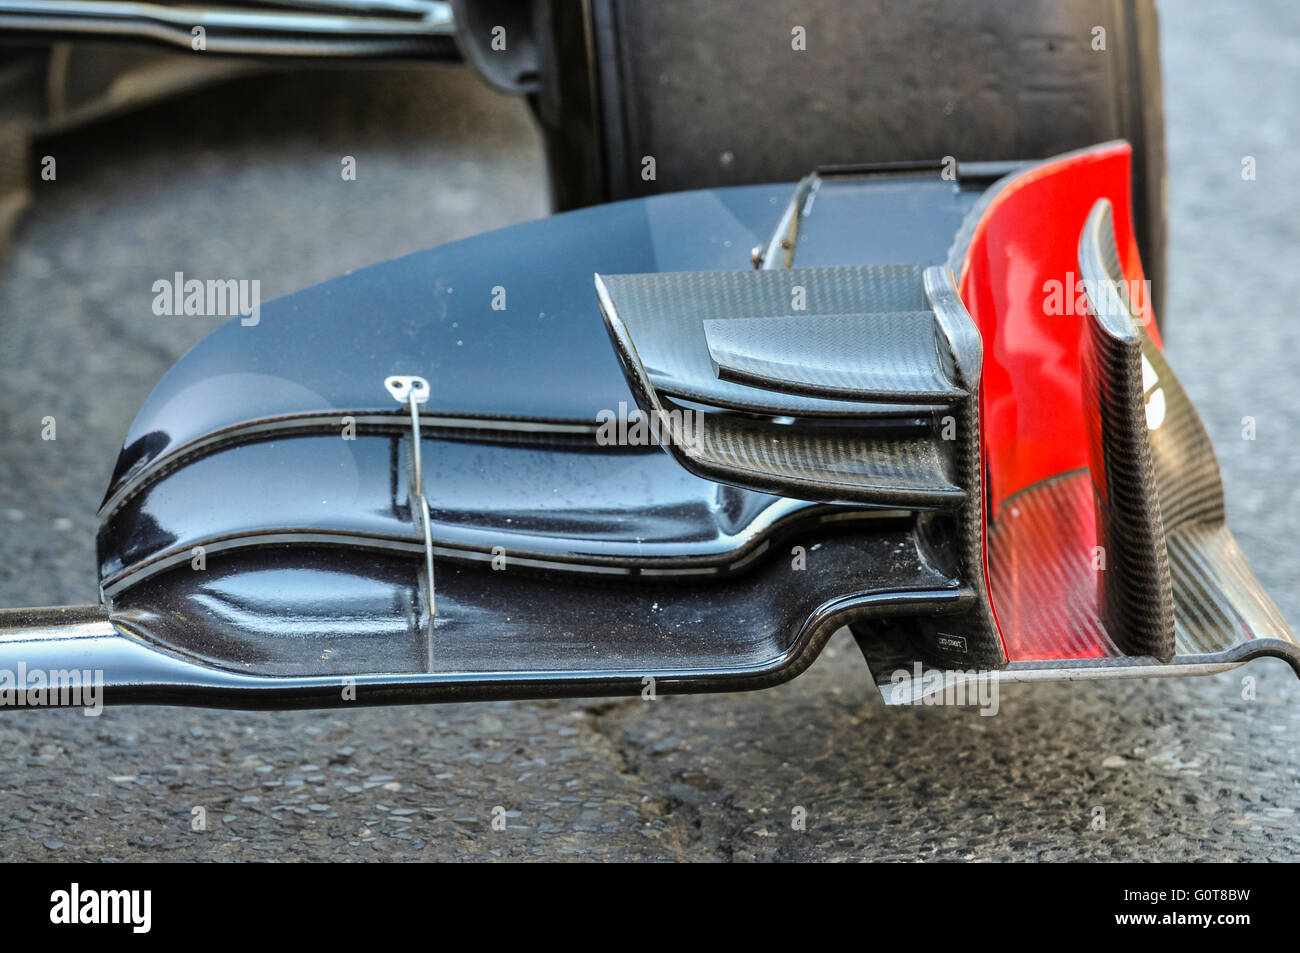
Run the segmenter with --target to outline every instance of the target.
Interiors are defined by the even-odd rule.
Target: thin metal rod
[[[424,534],[428,598],[428,608],[431,630],[436,616],[432,531],[429,508],[425,494],[422,468],[421,445],[422,441],[420,429],[419,413],[414,388],[408,401],[411,416],[412,438],[413,483],[411,493],[413,503],[418,500],[420,518]]]
[[[423,498],[423,482],[421,452],[421,442],[419,413],[413,389],[408,403],[411,417],[413,441],[414,486],[419,494]]]

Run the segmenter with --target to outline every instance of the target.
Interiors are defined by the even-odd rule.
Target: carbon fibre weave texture
[[[912,312],[929,310],[922,288],[921,269],[914,265],[882,265],[747,271],[667,273],[601,276],[612,299],[617,301],[620,315],[634,330],[647,375],[655,389],[666,396],[723,407],[776,414],[855,417],[897,415],[901,406],[868,401],[850,402],[781,391],[760,391],[717,377],[703,327],[706,320],[741,318],[806,318],[819,315],[859,315],[877,312]]]
[[[1149,336],[1143,333],[1141,345],[1143,354],[1155,378],[1148,402],[1155,402],[1163,415],[1161,426],[1149,432],[1153,460],[1156,464],[1154,474],[1165,531],[1169,533],[1189,525],[1223,523],[1226,519],[1224,490],[1216,455],[1203,422],[1173,372],[1164,354]]]
[[[1090,475],[1085,471],[1076,471],[1036,485],[1008,499],[999,518],[989,531],[989,570],[1009,657],[1016,661],[1121,657],[1128,654],[1111,636],[1097,608],[1097,574],[1091,558],[1095,509]],[[1172,588],[1174,658],[1220,654],[1253,640],[1270,639],[1300,647],[1277,607],[1263,589],[1228,528],[1220,522],[1180,526],[1166,536]]]
[[[998,520],[989,529],[990,580],[1009,657],[1014,661],[1116,657],[1143,653],[1143,645],[1133,638],[1135,617],[1115,617],[1118,607],[1133,613],[1156,645],[1145,652],[1163,660],[1193,657],[1230,659],[1248,643],[1270,640],[1279,647],[1268,651],[1294,660],[1299,646],[1278,609],[1263,589],[1224,522],[1223,485],[1207,432],[1165,358],[1135,316],[1115,246],[1109,202],[1094,206],[1081,238],[1079,262],[1097,319],[1088,323],[1081,353],[1084,387],[1096,388],[1099,428],[1095,434],[1091,472],[1076,471],[1028,488],[1005,502]],[[1152,586],[1162,565],[1169,576],[1168,622]],[[1094,540],[1102,540],[1110,562],[1100,572],[1091,553]],[[1122,599],[1108,604],[1106,586],[1124,585]],[[1122,565],[1129,578],[1113,579]],[[1159,549],[1155,559],[1148,555],[1151,542]]]
[[[741,480],[753,488],[824,501],[874,503],[887,506],[948,507],[959,505],[967,493],[950,479],[951,462],[927,428],[910,437],[883,437],[864,431],[765,424],[742,416],[705,414],[696,443],[690,443],[678,429],[677,449],[694,463],[702,474],[732,481]]]
[[[765,389],[848,400],[948,403],[964,394],[943,368],[933,312],[923,311],[858,314],[712,319],[704,321],[706,342],[721,379]],[[865,366],[860,356],[870,354],[872,359]]]
[[[1126,309],[1111,311],[1103,302],[1104,296],[1090,294],[1091,313],[1081,319],[1080,378],[1096,512],[1097,539],[1101,549],[1094,555],[1100,610],[1111,636],[1130,653],[1169,661],[1174,653],[1173,600],[1160,506],[1155,483],[1144,400],[1140,343]]]
[[[856,303],[845,295],[854,290],[864,296],[858,305],[926,296],[919,267],[880,266],[769,272],[601,276],[602,307],[613,342],[642,409],[669,423],[668,451],[685,466],[709,478],[805,499],[910,507],[957,506],[968,496],[964,489],[952,483],[952,439],[943,440],[928,407],[920,425],[912,415],[897,419],[888,429],[853,428],[811,418],[791,420],[770,417],[772,405],[784,403],[790,394],[719,381],[708,352],[700,313],[649,310],[648,301],[666,307],[786,307],[784,318],[790,318],[784,289],[797,287],[834,289],[817,299],[846,313]],[[692,393],[702,394],[722,385],[732,389],[728,407],[747,412],[679,406],[658,385],[652,367],[672,364],[696,376],[685,382]],[[843,344],[856,348],[837,357],[845,373],[856,362],[861,381],[871,381],[876,352],[870,341],[848,334]],[[930,329],[919,335],[915,329],[892,338],[919,345],[923,354],[911,363],[935,362],[936,323],[932,312],[924,313]],[[665,330],[689,326],[698,330],[691,358],[681,358],[682,345]],[[680,279],[687,291],[672,292],[672,279]],[[632,307],[626,305],[622,293],[630,288]],[[771,349],[778,343],[769,336],[763,345]],[[895,364],[898,345],[885,361]],[[838,407],[855,407],[853,403],[832,402]],[[729,313],[713,311],[726,321]],[[868,392],[861,383],[854,390]]]
[[[968,584],[979,596],[959,619],[919,621],[923,652],[946,664],[995,668],[1005,662],[984,583],[978,402],[980,341],[946,271],[937,279],[918,268],[878,267],[771,272],[599,277],[598,291],[612,340],[642,409],[669,422],[667,449],[686,468],[711,479],[797,498],[925,511],[918,519],[918,536],[928,559],[956,584]],[[831,401],[833,412],[822,415],[786,415],[809,399],[796,392],[833,390],[858,400]],[[930,401],[930,407],[911,407],[884,426],[877,419],[886,400]],[[810,308],[831,308],[831,314],[791,315],[786,294],[804,287]],[[868,311],[920,300],[922,309]],[[859,426],[820,418],[860,416]],[[700,415],[693,430],[682,423],[688,412]],[[682,392],[691,394],[697,406],[678,404]]]
[[[969,499],[951,520],[925,514],[917,522],[931,558],[954,578],[969,581],[978,597],[966,615],[966,630],[971,633],[964,653],[952,651],[934,619],[923,622],[921,627],[929,636],[930,651],[963,668],[999,668],[1008,662],[993,611],[985,564],[984,494],[980,412],[980,395],[983,366],[983,342],[974,322],[958,295],[951,270],[930,267],[923,275],[927,298],[933,308],[944,357],[951,360],[951,378],[970,395],[952,406],[951,458],[957,484],[969,489]]]

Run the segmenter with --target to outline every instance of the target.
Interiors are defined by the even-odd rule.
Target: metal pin
[[[416,376],[389,376],[384,384],[396,401],[409,407],[411,422],[412,456],[412,471],[409,492],[413,517],[420,525],[423,531],[425,551],[427,586],[427,607],[431,628],[436,614],[432,528],[429,508],[425,494],[422,468],[419,405],[427,402],[430,395],[430,388],[426,379]]]

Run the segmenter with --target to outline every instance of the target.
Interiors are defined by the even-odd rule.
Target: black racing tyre
[[[567,116],[548,126],[548,109],[539,111],[547,141],[556,205],[565,208],[667,191],[798,179],[816,166],[954,157],[959,161],[1037,159],[1115,138],[1128,139],[1134,148],[1134,205],[1139,242],[1159,315],[1165,267],[1164,140],[1157,19],[1154,0],[797,0],[589,0],[585,55],[574,55],[576,29],[557,14],[558,68],[583,71],[591,98],[589,118],[571,106],[586,95],[581,81],[570,76]],[[655,157],[655,178],[648,182],[641,174],[645,156]]]

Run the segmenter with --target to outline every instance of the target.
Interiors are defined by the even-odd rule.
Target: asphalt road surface
[[[945,708],[885,709],[876,698],[857,650],[842,634],[808,673],[782,688],[746,695],[617,701],[515,703],[274,714],[155,708],[110,709],[96,719],[75,711],[6,711],[0,719],[0,860],[539,858],[797,860],[1296,860],[1300,842],[1300,686],[1283,663],[1262,661],[1214,678],[1003,687],[999,716]],[[0,605],[94,602],[94,514],[129,420],[160,374],[209,328],[204,319],[153,317],[150,285],[158,275],[262,274],[264,300],[380,260],[544,214],[544,168],[526,111],[456,71],[247,79],[43,144],[58,160],[58,181],[40,184],[0,280]],[[1226,476],[1232,528],[1292,625],[1300,624],[1300,388],[1295,371],[1300,335],[1293,304],[1300,299],[1300,113],[1300,5],[1250,0],[1223,11],[1186,3],[1162,6],[1170,171],[1169,354],[1211,429]],[[357,182],[340,181],[340,155],[358,158]],[[39,440],[40,417],[58,418],[58,440]],[[1242,180],[1243,157],[1255,157],[1256,180]],[[1245,416],[1256,418],[1256,440],[1241,439]],[[794,808],[806,810],[806,830],[791,829]],[[505,831],[489,823],[496,807],[508,812]],[[191,830],[195,807],[204,809],[207,830]],[[1253,701],[1242,697],[1245,676],[1257,683]]]

